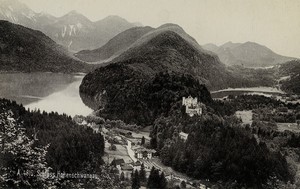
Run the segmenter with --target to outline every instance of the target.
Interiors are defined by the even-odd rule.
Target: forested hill
[[[191,95],[198,98],[201,101],[207,103],[212,101],[210,94],[206,87],[202,85],[190,75],[174,73],[175,72],[158,72],[152,79],[134,70],[129,66],[122,64],[112,64],[106,67],[101,68],[87,75],[82,82],[80,89],[81,95],[88,96],[82,100],[87,104],[90,103],[85,101],[87,97],[95,102],[93,103],[98,103],[98,109],[100,109],[100,116],[105,118],[118,120],[119,119],[127,123],[133,123],[144,126],[152,124],[156,118],[163,116],[167,116],[173,105],[182,99],[182,97]]]
[[[0,21],[0,63],[1,61],[0,68],[1,71],[21,71],[26,72],[39,71],[62,72],[86,72],[92,70],[94,66],[89,65],[73,59],[69,56],[67,51],[62,47],[58,45],[52,40],[40,31],[30,29],[19,25],[13,24],[7,21]]]
[[[281,78],[285,78],[280,81],[281,87],[281,89],[290,93],[300,94],[300,60],[294,60],[287,62],[278,66],[278,74]]]
[[[172,71],[176,73],[184,73],[189,74],[196,78],[201,83],[205,84],[208,88],[213,89],[221,88],[228,85],[227,81],[230,79],[230,75],[226,70],[224,65],[220,63],[217,57],[198,50],[192,44],[177,33],[172,31],[164,31],[159,34],[154,36],[148,40],[128,50],[112,61],[115,62],[122,62],[128,65],[134,69],[150,77],[161,71]]]

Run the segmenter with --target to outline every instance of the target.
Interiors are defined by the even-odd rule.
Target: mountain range
[[[40,30],[56,42],[72,51],[76,52],[85,49],[92,49],[100,47],[106,43],[110,39],[119,33],[132,27],[140,25],[136,23],[130,23],[124,19],[118,16],[109,16],[99,21],[93,22],[81,14],[75,11],[72,11],[61,17],[55,17],[49,14],[43,12],[37,13],[32,10],[22,3],[17,0],[0,0],[0,20],[5,20],[34,29]]]
[[[0,63],[1,61],[0,68],[1,71],[12,71],[31,72],[35,71],[60,72],[87,72],[91,70],[94,66],[73,59],[67,50],[63,47],[57,44],[51,39],[40,31],[30,29],[23,26],[11,23],[7,21],[0,20]]]
[[[245,67],[265,67],[272,66],[289,61],[295,59],[295,58],[288,57],[277,54],[268,48],[255,42],[237,43],[228,42],[220,46],[213,44],[207,44],[202,46],[203,48],[213,52],[217,54],[222,62],[227,65],[231,66],[232,65],[241,65]]]

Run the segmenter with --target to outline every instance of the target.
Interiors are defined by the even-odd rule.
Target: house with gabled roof
[[[139,159],[152,159],[152,158],[156,152],[156,151],[152,149],[148,149],[143,147],[137,147],[132,149],[134,152],[136,158]]]

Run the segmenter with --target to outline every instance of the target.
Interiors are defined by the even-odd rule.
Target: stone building
[[[186,107],[186,112],[189,116],[193,117],[195,115],[201,115],[202,113],[202,104],[200,102],[199,103],[197,98],[198,97],[194,98],[190,96],[188,97],[183,97],[182,101],[182,105]]]

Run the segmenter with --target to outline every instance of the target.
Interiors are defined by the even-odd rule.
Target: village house
[[[190,96],[188,98],[184,97],[183,97],[182,101],[182,105],[186,107],[186,113],[191,117],[193,117],[195,115],[201,115],[202,113],[202,104],[200,102],[199,103],[197,98],[198,97],[194,98]]]
[[[127,172],[131,172],[135,169],[130,165],[123,165],[122,164],[121,169],[123,172],[129,171]]]
[[[183,132],[180,132],[179,135],[179,137],[185,141],[187,140],[188,136],[188,134]]]
[[[116,128],[115,131],[119,133],[119,134],[124,136],[127,137],[132,137],[132,132],[122,129]]]
[[[119,172],[123,172],[125,176],[125,177],[130,178],[130,176],[131,172],[135,169],[134,168],[131,163],[125,163],[124,159],[114,159],[111,163],[111,165],[115,166],[118,170]]]
[[[119,171],[124,173],[124,176],[127,178],[131,178],[131,174],[134,169],[132,166],[127,164],[128,165],[125,165],[121,166],[121,169]]]
[[[120,170],[123,165],[125,165],[125,163],[124,159],[114,159],[111,163],[111,165],[115,166],[116,168]]]
[[[156,151],[152,149],[148,149],[143,147],[136,147],[138,148],[133,148],[134,154],[137,159],[153,159],[151,158],[155,155],[153,154],[156,153]]]
[[[133,162],[131,163],[134,168],[134,169],[138,169],[139,170],[142,164],[140,161],[135,161],[137,162]]]

